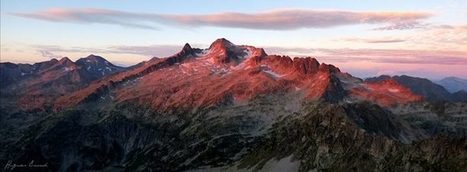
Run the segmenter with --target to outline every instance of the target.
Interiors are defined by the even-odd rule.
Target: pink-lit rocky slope
[[[179,53],[167,58],[150,60],[135,68],[118,74],[107,77],[83,89],[59,98],[54,105],[56,109],[62,109],[84,103],[93,99],[109,99],[114,102],[132,102],[144,105],[148,105],[159,110],[169,110],[173,108],[189,109],[206,107],[229,103],[239,103],[250,100],[260,95],[272,94],[284,92],[298,92],[306,100],[312,101],[322,99],[334,102],[345,100],[352,101],[358,101],[362,100],[371,101],[383,106],[389,106],[418,101],[422,99],[396,82],[367,83],[346,73],[342,73],[337,67],[329,64],[320,63],[314,58],[309,57],[301,58],[291,58],[287,56],[267,55],[263,49],[250,46],[236,45],[225,39],[218,39],[207,49],[194,49],[187,43]]]

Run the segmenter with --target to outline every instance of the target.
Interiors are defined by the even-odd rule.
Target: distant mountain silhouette
[[[33,109],[36,108],[44,108],[44,106],[50,106],[55,99],[90,84],[92,81],[100,79],[108,75],[119,72],[126,68],[116,66],[99,56],[92,55],[80,59],[74,62],[66,57],[59,60],[53,59],[48,61],[32,64],[24,64],[0,63],[1,82],[0,87],[2,96],[9,97],[8,104],[17,104],[19,108]]]
[[[448,91],[452,93],[457,92],[463,90],[463,91],[467,91],[467,80],[465,79],[454,77],[447,77],[435,82],[440,85],[441,85],[447,89]]]
[[[432,101],[463,101],[467,100],[467,97],[458,96],[451,93],[447,91],[444,87],[433,82],[425,78],[421,78],[408,76],[404,75],[400,76],[393,76],[383,75],[378,77],[368,78],[365,81],[373,83],[374,82],[379,82],[385,80],[393,80],[402,85],[408,88],[413,92],[418,95],[423,96],[425,100]]]

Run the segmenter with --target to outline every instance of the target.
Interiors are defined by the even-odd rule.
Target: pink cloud
[[[287,9],[272,10],[254,13],[239,13],[235,12],[217,13],[201,15],[179,15],[167,14],[127,12],[114,10],[100,9],[59,9],[50,9],[43,11],[27,13],[13,13],[17,16],[42,20],[57,22],[94,23],[112,24],[117,25],[149,29],[156,29],[158,25],[165,25],[202,26],[207,26],[254,29],[271,30],[290,30],[304,28],[325,28],[348,25],[367,24],[381,24],[379,28],[410,29],[415,27],[422,20],[430,17],[431,13],[419,12],[365,12],[334,10]]]
[[[336,41],[356,42],[371,43],[378,43],[376,44],[383,43],[399,43],[407,41],[405,39],[391,38],[345,38],[343,39],[337,39]]]
[[[71,9],[54,8],[43,11],[32,13],[13,13],[13,15],[21,17],[29,18],[54,22],[63,22],[86,23],[94,23],[109,24],[145,29],[157,29],[156,27],[141,23],[140,17],[136,14],[119,11],[103,9],[85,8],[87,9]]]
[[[381,37],[375,36],[371,37],[363,35],[351,37],[345,37],[332,40],[338,42],[344,41],[346,43],[378,43],[378,44],[385,43],[404,43],[398,45],[405,45],[411,47],[417,47],[422,49],[431,50],[440,50],[463,51],[463,52],[467,51],[467,46],[465,46],[467,43],[467,25],[463,24],[464,25],[425,25],[424,28],[410,34],[403,34],[399,35],[395,34],[394,35]]]
[[[128,54],[139,55],[149,57],[155,57],[153,56],[162,57],[166,57],[174,54],[181,50],[183,46],[177,45],[151,45],[143,46],[123,45],[103,47],[98,48],[82,47],[65,47],[53,45],[32,45],[31,47],[41,54],[44,57],[51,57],[55,58],[56,53],[66,54],[69,53],[77,53],[75,52],[91,54],[96,53],[101,53],[110,54],[108,53],[117,54]]]
[[[420,22],[416,21],[405,21],[401,22],[395,22],[387,26],[380,27],[373,29],[376,30],[403,30],[419,28],[423,28],[427,26],[426,24],[421,24]]]

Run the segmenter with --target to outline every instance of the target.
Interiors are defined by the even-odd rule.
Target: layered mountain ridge
[[[113,101],[120,102],[130,101],[150,105],[158,109],[184,108],[188,109],[213,106],[224,103],[246,101],[259,95],[281,92],[292,92],[297,91],[303,93],[304,98],[311,100],[323,99],[335,102],[345,100],[360,100],[375,101],[381,105],[388,106],[400,103],[419,101],[421,98],[406,90],[396,83],[388,84],[383,88],[374,83],[368,84],[350,75],[342,72],[335,66],[318,62],[315,58],[308,57],[304,58],[292,58],[285,56],[267,55],[263,49],[250,46],[237,46],[225,39],[217,39],[206,49],[194,49],[187,43],[180,52],[168,58],[151,60],[131,70],[107,77],[83,89],[60,98],[55,103],[56,109],[62,109],[84,103],[97,97],[104,97],[109,96]],[[390,89],[403,91],[386,91]]]
[[[10,160],[16,163],[48,163],[48,171],[264,171],[404,171],[465,171],[467,167],[467,104],[453,99],[437,99],[436,93],[423,94],[435,90],[430,87],[421,89],[393,77],[386,77],[364,80],[341,71],[338,67],[320,62],[312,57],[294,58],[278,55],[269,55],[263,49],[245,45],[236,45],[222,38],[215,41],[206,49],[194,48],[187,44],[175,55],[165,58],[154,58],[128,68],[121,68],[113,65],[101,57],[93,55],[73,62],[67,58],[30,65],[1,64],[0,69],[16,76],[32,70],[31,78],[19,79],[2,74],[2,79],[12,83],[1,87],[2,102],[0,110],[0,147],[0,162],[2,166]],[[25,102],[25,97],[35,98]],[[24,89],[16,94],[10,93]]]
[[[452,93],[461,92],[459,91],[467,92],[467,80],[465,79],[454,77],[447,77],[435,82],[440,85],[441,85],[446,88],[446,89]]]
[[[125,68],[116,66],[99,56],[92,55],[80,59],[75,62],[66,57],[59,60],[55,59],[48,61],[32,64],[22,64],[0,63],[1,77],[2,81],[0,87],[0,92],[2,96],[2,107],[8,103],[10,108],[15,107],[22,109],[43,109],[50,106],[55,99],[68,93],[77,90],[86,86],[93,81],[100,79],[108,75],[119,72]]]
[[[424,100],[431,101],[467,101],[467,97],[463,96],[466,92],[460,91],[451,93],[444,87],[424,78],[413,77],[404,75],[400,76],[393,76],[383,75],[378,77],[368,78],[364,80],[370,83],[387,82],[396,82],[412,91],[414,93],[423,97]]]

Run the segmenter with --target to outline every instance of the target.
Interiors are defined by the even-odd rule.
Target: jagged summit
[[[189,43],[185,43],[185,44],[179,52],[167,58],[170,59],[178,61],[182,60],[190,56],[193,56],[195,54],[194,50],[190,45]],[[158,58],[154,59],[154,58],[149,61],[157,61]]]
[[[90,66],[99,68],[99,67],[103,68],[108,67],[115,67],[115,65],[114,65],[108,61],[104,58],[100,56],[92,54],[91,54],[86,57],[81,58],[76,61],[75,63],[80,66],[85,67],[86,67]]]
[[[76,69],[77,67],[77,65],[71,60],[67,57],[62,57],[58,62],[53,64],[52,68],[48,69],[49,70],[60,70],[71,71]]]
[[[55,58],[51,59],[50,61],[42,62],[38,62],[40,63],[44,63],[48,62],[55,63],[59,61],[60,60],[58,60]],[[36,64],[38,64],[37,62]]]
[[[216,64],[223,64],[228,63],[233,61],[237,58],[238,54],[236,53],[240,53],[244,50],[239,49],[241,48],[234,45],[234,44],[224,38],[221,38],[216,40],[210,45],[209,49],[209,53]]]
[[[208,49],[203,50],[203,56],[209,56],[212,61],[217,64],[232,64],[236,65],[242,62],[246,59],[253,57],[262,57],[267,56],[264,49],[251,46],[240,45],[236,45],[225,38],[221,38],[216,40],[210,45]]]
[[[185,43],[185,44],[182,49],[182,50],[186,50],[187,51],[192,50],[192,48],[189,43]]]
[[[213,63],[220,65],[227,65],[225,64],[233,65],[237,65],[247,59],[251,57],[256,57],[258,58],[267,56],[266,52],[261,48],[257,48],[252,46],[240,45],[236,45],[224,38],[220,38],[212,42],[210,46],[206,49],[194,48],[188,43],[185,44],[181,50],[177,53],[173,55],[168,57],[170,60],[179,62],[192,57],[206,59]]]
[[[233,43],[228,40],[224,38],[221,38],[217,39],[212,43],[211,44],[209,47],[209,49],[227,49],[233,46],[236,46]]]
[[[64,58],[61,58],[58,62],[61,64],[66,65],[70,65],[75,63],[67,57],[62,57]]]
[[[193,53],[193,49],[190,45],[189,43],[185,43],[185,44],[179,54],[189,54]]]

